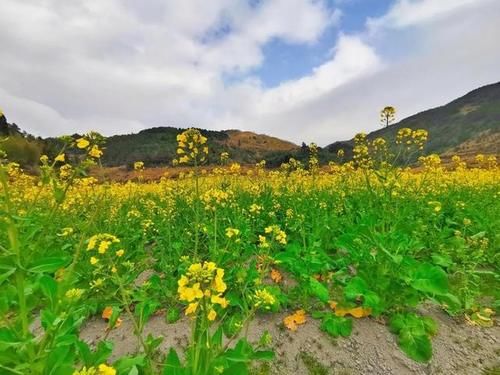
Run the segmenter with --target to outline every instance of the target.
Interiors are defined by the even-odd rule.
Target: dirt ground
[[[497,375],[500,368],[500,327],[484,328],[474,327],[458,322],[437,309],[430,309],[425,312],[434,318],[439,325],[439,332],[433,339],[433,358],[429,364],[418,364],[407,357],[398,347],[396,337],[390,333],[386,326],[370,318],[355,320],[353,326],[353,332],[350,337],[333,339],[319,330],[319,322],[311,318],[295,332],[288,331],[282,327],[283,314],[257,316],[250,324],[248,333],[250,342],[256,342],[266,329],[271,334],[276,357],[270,366],[270,374],[292,374],[296,375],[319,374],[378,374],[382,375],[429,374],[438,374],[469,375],[480,374]],[[159,315],[152,318],[146,326],[145,333],[165,337],[160,349],[166,352],[172,346],[181,351],[187,346],[189,331],[189,321],[185,318],[173,324],[167,324],[164,316]],[[131,334],[132,330],[130,322],[124,319],[122,325],[107,336],[115,345],[111,360],[137,351],[136,337]],[[106,323],[100,317],[89,321],[82,329],[81,336],[87,343],[95,344],[105,336]],[[316,373],[310,368],[316,368]]]

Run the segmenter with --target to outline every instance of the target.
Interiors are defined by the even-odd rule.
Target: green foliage
[[[437,333],[437,325],[430,317],[421,317],[413,313],[407,313],[405,314],[397,314],[392,316],[389,325],[392,332],[398,335],[398,343],[402,350],[411,358],[418,362],[426,362],[430,360],[432,356],[432,347],[430,337]]]

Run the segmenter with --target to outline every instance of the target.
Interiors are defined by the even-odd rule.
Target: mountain
[[[489,153],[498,154],[500,150],[500,82],[478,88],[455,100],[443,106],[424,111],[404,119],[395,124],[368,134],[369,139],[380,137],[388,139],[394,139],[397,132],[400,128],[426,129],[430,135],[426,147],[425,152],[447,155],[455,154],[466,155],[481,153]],[[340,147],[338,141],[326,147],[332,152]],[[352,150],[353,140],[341,143]]]
[[[397,123],[367,134],[369,138],[384,137],[390,141],[394,139],[398,130],[407,127],[414,129],[421,128],[429,131],[429,140],[425,148],[425,153],[437,153],[447,157],[456,154],[467,156],[479,153],[492,154],[500,154],[500,82],[477,89],[443,106],[424,111],[404,119]],[[270,136],[246,131],[234,130],[216,131],[199,129],[208,139],[209,152],[208,163],[213,164],[218,163],[221,152],[227,151],[233,161],[243,164],[252,164],[265,159],[269,167],[276,167],[287,161],[292,157],[303,162],[308,159],[308,150],[305,145],[299,146],[293,143]],[[133,134],[111,136],[106,139],[105,152],[102,161],[105,167],[131,166],[135,161],[142,161],[148,166],[169,166],[176,157],[176,136],[184,129],[173,127],[156,127]],[[4,116],[0,114],[0,140],[3,136],[8,136],[7,140],[1,141],[0,148],[6,150],[11,160],[16,161],[27,167],[37,165],[39,156],[44,153],[53,158],[58,151],[58,141],[53,138],[43,139],[34,137],[21,131],[16,124],[9,124]],[[320,164],[336,159],[337,150],[344,149],[346,159],[351,158],[354,142],[351,140],[333,143],[319,150]],[[76,134],[72,137],[80,137]]]
[[[172,127],[158,127],[141,131],[135,134],[112,136],[106,139],[106,148],[103,160],[103,165],[110,166],[130,165],[138,160],[144,161],[148,166],[169,165],[176,156],[176,150],[177,146],[176,137],[183,129]],[[255,163],[263,159],[272,158],[274,154],[279,154],[289,152],[300,148],[293,143],[269,136],[246,131],[233,130],[221,131],[213,131],[200,129],[201,133],[208,138],[209,154],[208,159],[209,163],[216,163],[219,159],[221,153],[225,151],[229,152],[231,159],[244,164]]]
[[[7,153],[9,159],[18,163],[24,166],[32,166],[37,164],[44,148],[45,143],[41,138],[37,138],[24,132],[15,124],[8,123],[6,118],[0,110],[0,149]]]

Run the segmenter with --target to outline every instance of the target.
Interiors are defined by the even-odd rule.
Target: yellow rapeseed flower
[[[108,366],[105,364],[100,364],[98,367],[99,373],[97,374],[102,375],[116,375],[116,370],[112,367]]]
[[[74,288],[69,290],[65,293],[65,295],[68,299],[75,300],[79,299],[82,295],[83,295],[84,291],[83,289]]]
[[[199,303],[200,302],[194,302],[189,304],[185,311],[185,315],[189,315],[195,313],[198,307]]]
[[[97,145],[95,145],[89,150],[88,154],[92,157],[97,159],[100,158],[103,154],[103,152],[99,149]]]
[[[62,154],[57,155],[55,159],[53,160],[60,162],[65,162],[65,155],[64,153]]]
[[[83,149],[87,148],[90,144],[90,143],[87,139],[83,138],[79,138],[76,142],[76,146],[81,149]]]
[[[208,320],[213,321],[214,321],[217,315],[216,311],[212,309],[211,309],[208,314],[207,316]]]

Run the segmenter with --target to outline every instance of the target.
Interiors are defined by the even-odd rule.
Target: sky
[[[155,126],[197,127],[217,130],[238,129],[268,134],[296,142],[315,142],[321,146],[350,138],[359,131],[369,132],[380,127],[378,112],[386,105],[396,106],[398,119],[444,104],[480,86],[500,81],[500,25],[500,0],[139,0],[0,0],[0,106],[10,122],[35,135],[52,136],[95,130],[107,135],[132,133]]]

